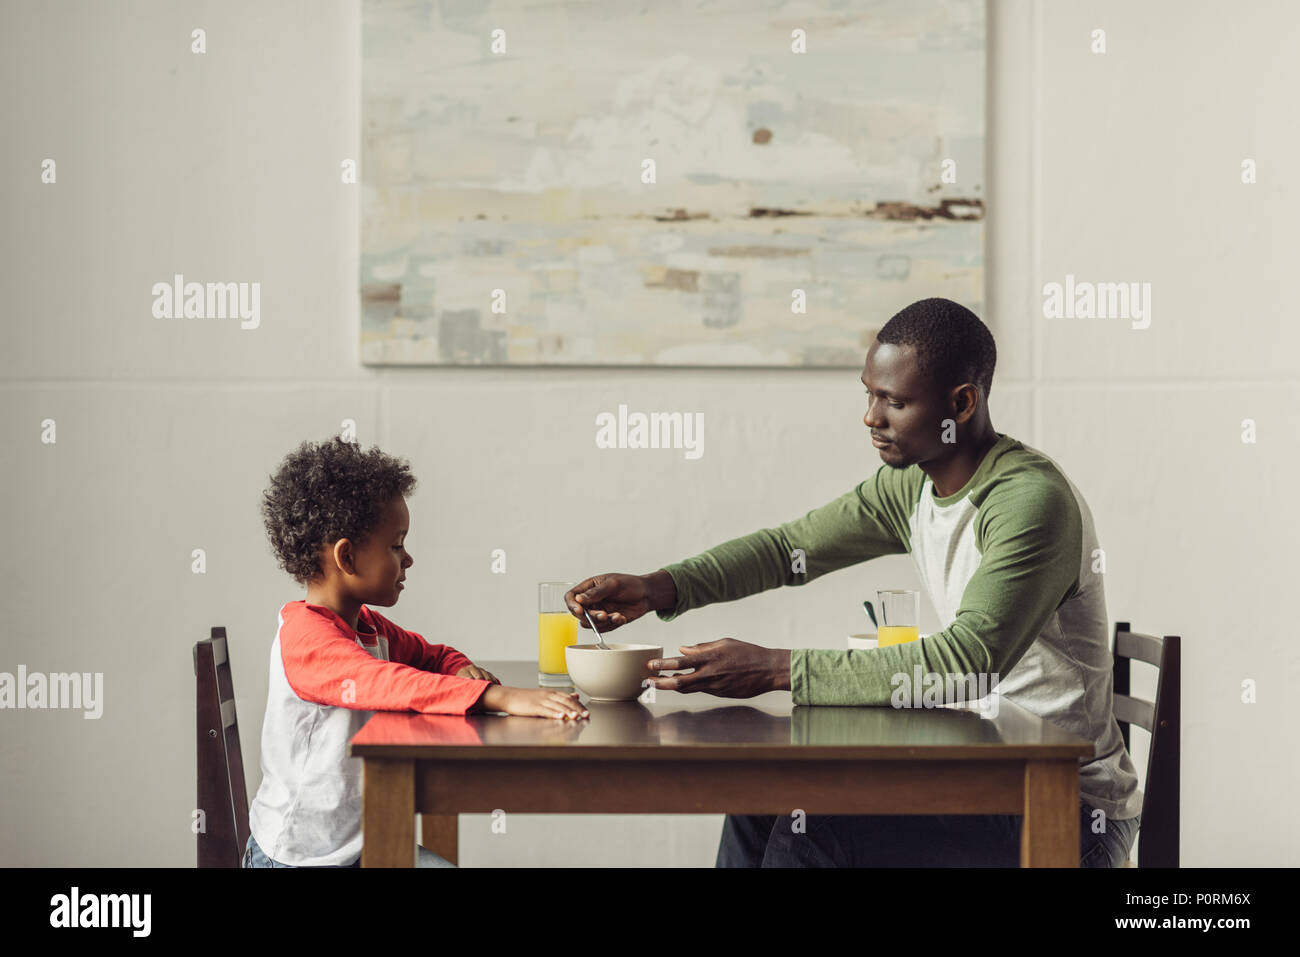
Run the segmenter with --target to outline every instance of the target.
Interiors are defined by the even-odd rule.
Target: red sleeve
[[[434,714],[466,714],[475,705],[491,682],[428,672],[399,661],[384,661],[374,657],[328,622],[305,616],[284,623],[280,629],[281,652],[285,676],[291,688],[304,701],[359,710],[386,711],[413,711]]]
[[[460,669],[473,663],[470,659],[455,649],[447,645],[428,643],[421,635],[401,628],[367,606],[368,611],[377,631],[388,639],[390,660],[402,662],[424,671],[453,675]]]

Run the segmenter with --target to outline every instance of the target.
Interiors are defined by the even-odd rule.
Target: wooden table
[[[415,865],[415,814],[422,814],[423,844],[451,861],[457,861],[457,813],[719,813],[789,815],[798,807],[808,814],[1023,814],[1021,866],[1077,867],[1079,848],[1079,759],[1093,756],[1093,746],[1001,698],[997,717],[982,716],[971,708],[793,707],[790,692],[772,692],[745,700],[657,690],[655,702],[586,703],[591,717],[582,722],[491,714],[437,716],[406,712],[377,712],[351,741],[350,754],[364,760],[363,867]],[[480,662],[507,686],[536,687],[536,662]],[[647,780],[672,781],[672,787],[646,786]]]

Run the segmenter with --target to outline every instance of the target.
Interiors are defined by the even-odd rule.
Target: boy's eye
[[[893,408],[900,409],[904,406],[902,403],[895,403],[891,402],[887,403]],[[871,394],[868,389],[865,393],[869,398]]]

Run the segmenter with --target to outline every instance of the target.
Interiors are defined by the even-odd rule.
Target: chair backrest
[[[204,825],[197,835],[198,867],[239,867],[249,835],[247,798],[225,627],[212,627],[210,638],[196,643],[193,653],[196,677],[197,779],[197,809],[203,812]]]
[[[1179,867],[1180,797],[1180,636],[1159,637],[1131,632],[1129,622],[1117,622],[1113,655],[1114,715],[1120,727],[1126,748],[1130,748],[1130,726],[1135,724],[1151,734],[1147,765],[1137,867]],[[1130,659],[1139,659],[1158,668],[1155,702],[1149,702],[1130,695]]]

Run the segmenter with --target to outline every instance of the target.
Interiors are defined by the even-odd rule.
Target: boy
[[[307,589],[306,599],[283,605],[270,659],[270,679],[261,750],[262,781],[250,807],[250,832],[244,867],[356,867],[361,862],[361,761],[347,756],[347,744],[377,709],[447,714],[495,711],[568,720],[587,717],[575,694],[546,689],[508,688],[453,647],[429,644],[418,634],[402,629],[369,607],[395,605],[413,561],[404,544],[410,518],[405,499],[416,485],[407,463],[335,438],[319,444],[304,443],[284,460],[263,496],[262,515],[279,564]],[[438,856],[420,847],[420,866],[453,866]]]

